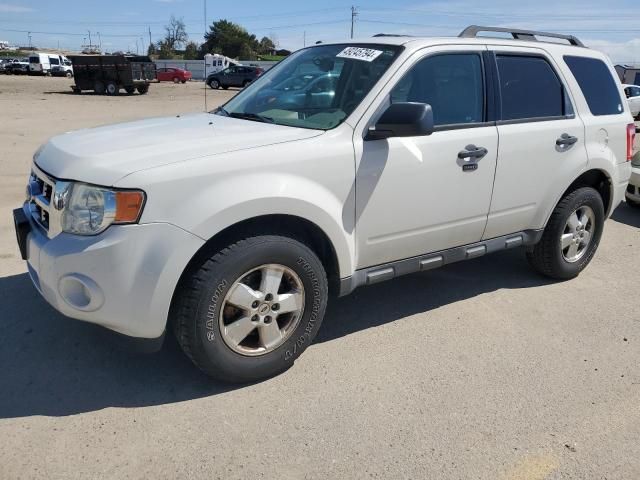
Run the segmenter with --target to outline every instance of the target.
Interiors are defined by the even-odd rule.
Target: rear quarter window
[[[587,57],[569,56],[564,56],[564,60],[574,76],[582,91],[591,112],[594,116],[598,116],[619,114],[623,113],[624,109],[618,86],[611,73],[607,65],[601,60]]]

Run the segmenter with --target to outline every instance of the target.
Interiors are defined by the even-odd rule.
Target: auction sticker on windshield
[[[360,60],[368,62],[372,62],[374,60],[383,53],[381,50],[377,50],[373,49],[358,47],[346,47],[343,51],[336,55],[337,58],[342,58]]]

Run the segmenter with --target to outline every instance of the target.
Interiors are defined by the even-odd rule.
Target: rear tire
[[[323,266],[314,252],[297,240],[280,236],[256,236],[237,241],[202,262],[186,274],[177,290],[171,312],[171,321],[178,341],[184,351],[199,368],[209,375],[225,382],[248,382],[267,378],[282,372],[292,366],[296,358],[310,345],[319,329],[324,315],[328,296],[328,282]]]
[[[527,258],[531,266],[540,273],[551,278],[563,280],[574,278],[589,264],[597,249],[603,232],[605,213],[603,202],[599,192],[590,187],[582,187],[567,194],[557,205],[550,218],[539,243],[527,251]]]
[[[107,82],[105,90],[107,95],[111,96],[115,96],[119,94],[119,86],[114,82]]]
[[[220,88],[220,84],[218,80],[214,79],[209,80],[209,84],[210,88],[216,90]]]
[[[125,89],[126,93],[130,95],[134,94],[136,90],[135,87],[131,86],[126,86]]]
[[[180,83],[180,79],[178,77],[174,77],[173,80],[174,83],[176,84]]]

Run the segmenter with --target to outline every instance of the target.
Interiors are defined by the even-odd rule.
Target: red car
[[[184,83],[192,78],[192,75],[190,71],[177,68],[157,68],[157,81],[172,81],[175,83]]]

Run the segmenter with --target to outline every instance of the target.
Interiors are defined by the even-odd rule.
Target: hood
[[[76,180],[110,187],[121,178],[135,172],[187,160],[309,138],[320,135],[324,132],[239,119],[204,113],[173,117],[157,118],[76,131],[57,136],[44,145],[36,156],[36,163],[42,170],[59,179]]]

